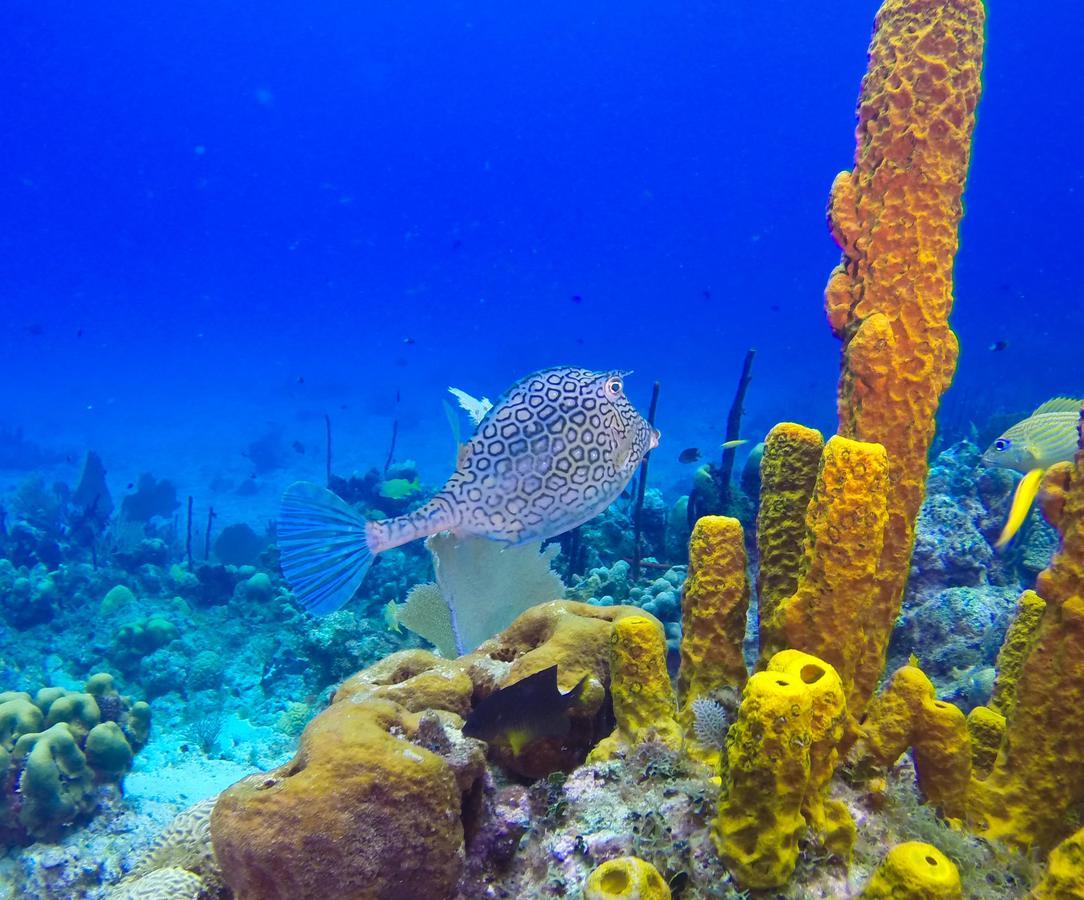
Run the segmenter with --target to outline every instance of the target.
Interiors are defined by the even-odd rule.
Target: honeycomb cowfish
[[[561,367],[539,371],[514,384],[479,423],[473,436],[461,449],[456,470],[437,494],[416,511],[386,520],[368,521],[334,493],[308,482],[293,483],[284,494],[277,533],[282,572],[300,603],[316,615],[328,614],[349,600],[362,582],[376,554],[445,530],[461,536],[481,536],[510,545],[556,536],[597,516],[621,494],[645,455],[658,444],[659,434],[635,409],[624,393],[623,373]]]
[[[1060,397],[1048,401],[1037,408],[1031,416],[1012,426],[993,442],[983,455],[982,460],[987,465],[1014,469],[1024,475],[1016,488],[1007,522],[995,546],[1001,548],[1009,542],[1022,525],[1038,492],[1043,474],[1054,463],[1072,460],[1080,442],[1080,428],[1083,400]]]

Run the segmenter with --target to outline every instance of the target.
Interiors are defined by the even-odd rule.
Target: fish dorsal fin
[[[1079,412],[1084,401],[1068,397],[1056,397],[1047,401],[1041,405],[1034,411],[1033,415],[1049,413],[1070,412]]]

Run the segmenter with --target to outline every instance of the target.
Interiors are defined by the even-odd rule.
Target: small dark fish
[[[992,352],[1000,352],[1006,350],[1010,343],[1006,340],[999,340],[989,345],[989,350]]]
[[[582,304],[583,300],[582,296],[578,294],[575,294],[570,297],[572,303],[577,305]]]
[[[403,338],[403,343],[406,345],[412,345],[416,343],[415,338],[408,336]]]
[[[82,328],[78,328],[76,334],[77,339],[82,337],[84,333],[84,329]]]
[[[40,336],[44,334],[44,326],[39,323],[32,323],[26,327],[27,333],[32,336]]]
[[[771,304],[770,306],[770,310],[774,312],[779,312],[781,308],[782,307],[778,304]]]
[[[296,380],[297,385],[298,384],[304,384],[305,382],[304,376],[299,375]]]
[[[462,246],[462,241],[457,239],[453,242],[451,250],[454,252],[458,251]]]
[[[560,693],[557,678],[557,666],[553,665],[497,691],[481,702],[469,715],[463,728],[463,735],[477,738],[489,743],[506,744],[516,756],[528,745],[539,739],[565,736],[570,730],[569,710],[578,704],[587,681],[587,675],[567,694]]]
[[[300,455],[305,455],[305,448],[303,444],[299,441],[295,440],[291,445],[295,452]]]
[[[711,300],[712,296],[710,289],[704,288],[701,293],[704,300]]]
[[[697,462],[701,457],[701,452],[698,448],[693,447],[684,449],[679,455],[678,458],[679,463],[688,464]]]
[[[127,489],[133,489],[135,486],[133,482],[129,482],[127,485]]]

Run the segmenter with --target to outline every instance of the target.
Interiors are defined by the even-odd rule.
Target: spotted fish
[[[367,521],[334,493],[311,483],[297,482],[285,491],[277,533],[282,571],[299,601],[314,614],[327,614],[348,601],[363,580],[375,554],[445,530],[461,535],[481,536],[510,545],[552,537],[596,517],[620,495],[646,454],[658,444],[659,434],[636,410],[624,394],[623,373],[562,367],[539,371],[514,384],[481,421],[473,437],[461,449],[457,467],[441,491],[413,513],[380,521]]]

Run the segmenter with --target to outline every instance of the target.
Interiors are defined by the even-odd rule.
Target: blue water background
[[[823,221],[830,181],[854,156],[854,110],[877,3],[719,2],[326,2],[48,3],[8,0],[0,65],[0,350],[4,363],[0,424],[68,458],[43,472],[71,481],[86,448],[101,451],[116,495],[142,470],[173,479],[181,491],[255,524],[272,514],[279,489],[294,477],[323,478],[323,413],[333,418],[337,472],[383,464],[394,419],[399,421],[397,456],[418,459],[426,481],[439,484],[452,466],[452,439],[441,405],[448,384],[493,397],[526,372],[558,363],[635,370],[628,391],[643,409],[655,379],[662,383],[653,481],[673,492],[692,474],[675,459],[684,447],[717,448],[744,351],[758,348],[743,433],[754,441],[780,419],[833,429],[838,350],[822,312],[822,288],[839,255]],[[989,12],[985,79],[957,263],[955,324],[964,352],[945,410],[958,430],[1002,410],[1027,410],[1053,394],[1083,392],[1084,279],[1080,267],[1084,193],[1080,3],[993,3]],[[285,446],[284,468],[256,474],[242,451],[276,422]],[[7,484],[28,473],[0,472]]]

